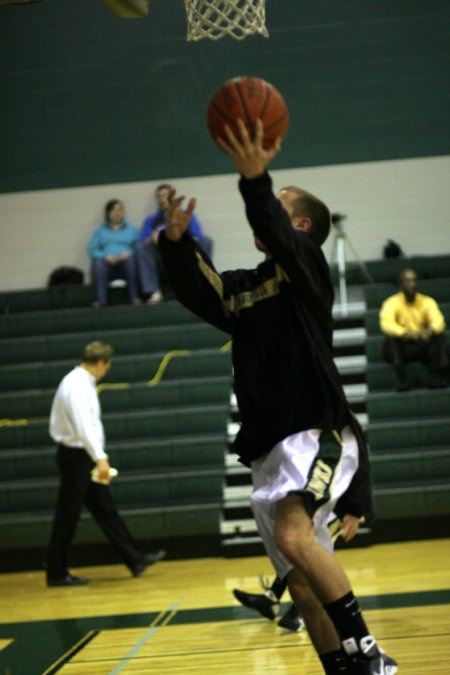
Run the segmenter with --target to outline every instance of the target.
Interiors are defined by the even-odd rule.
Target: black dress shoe
[[[89,580],[87,578],[77,577],[72,575],[69,573],[64,576],[64,577],[56,579],[52,578],[47,578],[47,587],[71,586],[75,586],[84,585],[88,584]]]
[[[145,570],[148,567],[166,558],[167,554],[165,550],[160,550],[155,553],[145,554],[141,560],[141,561],[130,567],[129,568],[133,576],[136,577],[140,576]]]

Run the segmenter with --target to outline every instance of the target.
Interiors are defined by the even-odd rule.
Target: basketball
[[[235,135],[239,138],[239,134],[236,119],[242,119],[246,126],[252,139],[255,132],[255,123],[258,118],[262,120],[264,129],[263,147],[267,150],[278,137],[284,137],[287,132],[289,123],[289,114],[286,102],[280,92],[270,83],[258,78],[250,77],[240,77],[229,80],[216,91],[210,100],[207,111],[207,126],[212,139],[216,142],[217,137],[227,140],[224,130],[224,125],[228,124]]]

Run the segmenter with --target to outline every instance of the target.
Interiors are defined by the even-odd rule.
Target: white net
[[[212,40],[217,40],[227,35],[237,40],[242,40],[249,35],[259,33],[268,38],[268,32],[265,25],[265,0],[184,0],[188,23],[187,36],[187,41],[197,41],[203,38],[208,38]]]

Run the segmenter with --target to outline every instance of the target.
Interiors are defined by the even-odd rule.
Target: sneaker
[[[355,651],[356,641],[352,638],[343,642],[343,646],[353,667],[351,671],[355,675],[395,675],[398,671],[398,666],[397,662],[386,654],[383,650],[379,648],[373,637],[369,635],[361,640],[359,650]]]
[[[292,602],[288,609],[283,616],[279,619],[278,624],[281,627],[294,632],[300,632],[304,628],[305,624],[303,619],[299,613],[295,605]]]
[[[395,675],[398,671],[398,665],[396,661],[380,650],[379,654],[369,660],[364,659],[354,659],[353,664],[353,670],[349,671],[355,675]]]
[[[263,594],[251,594],[234,588],[233,593],[234,597],[243,605],[256,611],[269,620],[274,620],[278,614],[279,610],[279,604],[272,592],[273,599],[268,595],[270,590]]]
[[[157,304],[163,300],[163,296],[161,292],[158,290],[154,292],[153,292],[150,297],[146,300],[146,304],[148,304],[152,305]]]

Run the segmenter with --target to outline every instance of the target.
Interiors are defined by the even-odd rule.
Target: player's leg
[[[320,655],[329,652],[336,652],[339,648],[332,631],[326,631],[327,622],[323,623],[324,612],[328,615],[347,655],[354,659],[361,673],[384,675],[392,675],[397,672],[396,663],[380,651],[375,640],[369,632],[345,572],[337,561],[315,538],[313,523],[304,503],[304,498],[298,495],[290,495],[278,502],[275,524],[275,542],[281,552],[305,578],[312,592],[309,605],[304,598],[305,607],[298,601],[309,631],[312,625],[312,641]],[[288,579],[291,594],[299,594],[298,586],[291,589],[290,575]],[[314,596],[323,607],[319,610],[311,600]],[[318,612],[316,620],[312,619],[314,612]]]
[[[295,567],[303,572],[316,595],[323,604],[333,601],[350,591],[350,584],[345,573],[335,558],[316,541],[313,522],[304,505],[302,496],[297,495],[290,495],[278,502],[275,524],[275,541],[278,548]]]
[[[351,665],[341,645],[340,639],[329,616],[309,585],[304,575],[297,569],[292,569],[287,578],[289,587],[289,591],[296,604],[301,610],[309,635],[322,663],[325,673],[332,675],[339,673],[345,674],[353,671],[349,670]]]

